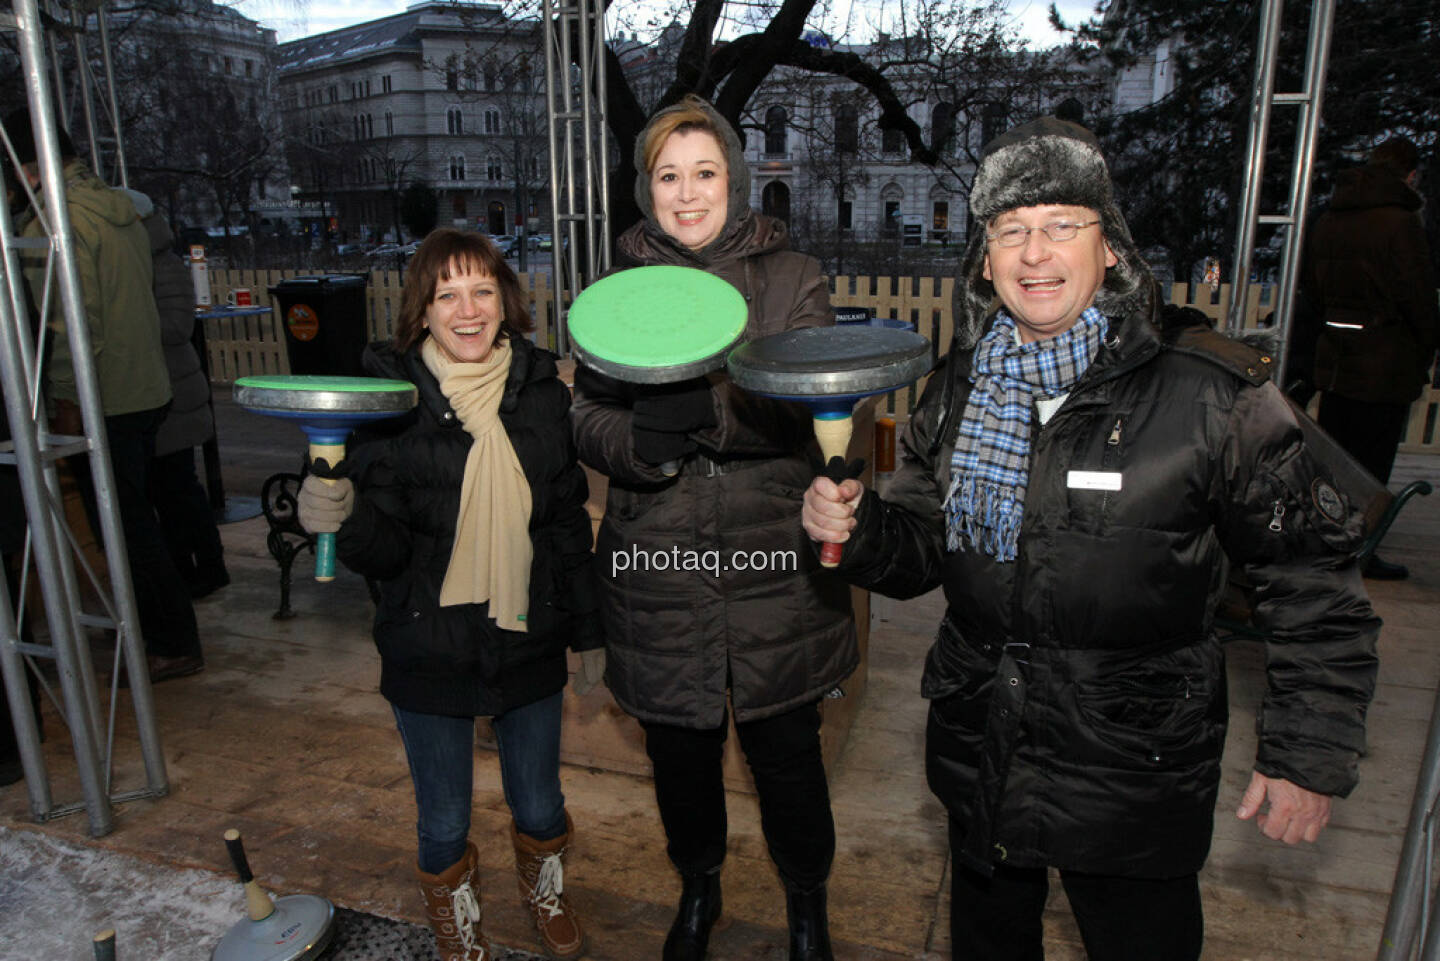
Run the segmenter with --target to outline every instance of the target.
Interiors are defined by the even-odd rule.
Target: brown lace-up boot
[[[567,812],[565,834],[547,841],[539,841],[519,832],[512,822],[511,830],[516,859],[519,890],[526,903],[531,909],[540,939],[547,953],[558,959],[571,959],[580,956],[584,949],[584,933],[576,915],[564,897],[562,857],[573,834],[573,824]]]
[[[429,920],[436,937],[438,955],[441,961],[493,961],[494,954],[482,930],[483,913],[480,902],[478,851],[473,843],[468,842],[463,859],[436,875],[416,869]]]

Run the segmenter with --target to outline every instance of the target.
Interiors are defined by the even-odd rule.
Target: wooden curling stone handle
[[[833,457],[845,458],[852,435],[853,418],[848,413],[843,416],[815,416],[814,421],[814,430],[821,452],[823,461],[828,464]],[[820,562],[823,567],[832,568],[837,567],[843,555],[843,543],[826,542],[821,545]]]

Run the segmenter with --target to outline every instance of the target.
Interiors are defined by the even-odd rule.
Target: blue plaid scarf
[[[1095,307],[1087,308],[1071,328],[1052,339],[1016,344],[1016,321],[1002,309],[990,331],[976,344],[969,378],[973,384],[960,425],[952,459],[952,480],[944,506],[949,550],[963,550],[967,539],[970,545],[1002,562],[1015,560],[1029,470],[1031,426],[1035,399],[1051,399],[1066,394],[1092,362],[1108,330],[1107,318]]]

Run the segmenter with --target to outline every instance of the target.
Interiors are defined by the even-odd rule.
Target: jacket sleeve
[[[351,515],[344,521],[336,535],[336,556],[346,567],[367,578],[384,581],[399,577],[409,565],[412,547],[411,531],[405,517],[405,498],[386,453],[378,453],[364,461],[364,467],[351,477],[355,487],[355,504]]]
[[[1294,414],[1273,384],[1268,383],[1241,390],[1231,411],[1219,465],[1224,515],[1217,524],[1225,551],[1244,576],[1252,606],[1252,623],[1266,634],[1267,688],[1257,721],[1260,742],[1255,769],[1266,776],[1284,778],[1317,793],[1345,797],[1358,782],[1357,760],[1365,745],[1365,714],[1374,689],[1377,667],[1376,644],[1380,623],[1367,598],[1353,554],[1364,535],[1358,509],[1333,484],[1325,467],[1306,445]]]
[[[580,461],[612,479],[627,484],[660,484],[668,480],[658,465],[652,465],[639,458],[634,448],[632,430],[634,391],[630,386],[582,365],[577,365],[574,378],[574,402],[570,412],[573,432]]]
[[[809,409],[803,404],[766,398],[741,389],[724,376],[712,377],[717,426],[696,432],[692,436],[702,446],[718,453],[732,455],[786,456],[806,444],[813,435],[813,420]],[[794,295],[785,318],[760,318],[759,329],[771,333],[800,328],[834,325],[834,313],[829,300],[829,288],[816,259],[806,256],[796,256],[800,268],[795,281]]]
[[[883,499],[874,490],[867,490],[856,514],[857,525],[843,549],[842,561],[836,570],[852,584],[902,600],[922,594],[941,584],[945,556],[943,502],[946,494],[937,479],[936,460],[950,447],[935,435],[947,419],[944,412],[952,397],[949,364],[942,364],[932,375],[902,437],[900,462]]]
[[[1400,312],[1404,321],[1412,330],[1420,351],[1420,365],[1427,373],[1440,339],[1440,303],[1437,299],[1436,286],[1430,253],[1422,220],[1416,215],[1406,218],[1405,228],[1397,234],[1394,246],[1396,276],[1400,281],[1396,295]]]
[[[566,450],[566,467],[554,483],[557,494],[557,514],[552,543],[557,553],[565,586],[561,603],[570,620],[570,647],[577,652],[603,646],[604,640],[598,615],[598,596],[593,549],[593,528],[586,506],[589,490],[587,479],[577,460],[568,423],[570,405],[569,392],[562,387],[564,411],[560,434]]]

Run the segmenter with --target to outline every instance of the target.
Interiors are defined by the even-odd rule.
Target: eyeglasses
[[[1101,223],[1098,219],[1087,222],[1079,223],[1060,221],[1053,222],[1037,228],[1028,227],[1016,224],[1005,227],[994,233],[987,234],[987,240],[1000,247],[1013,248],[1027,243],[1032,231],[1038,229],[1053,243],[1068,242],[1076,237],[1080,229]]]

